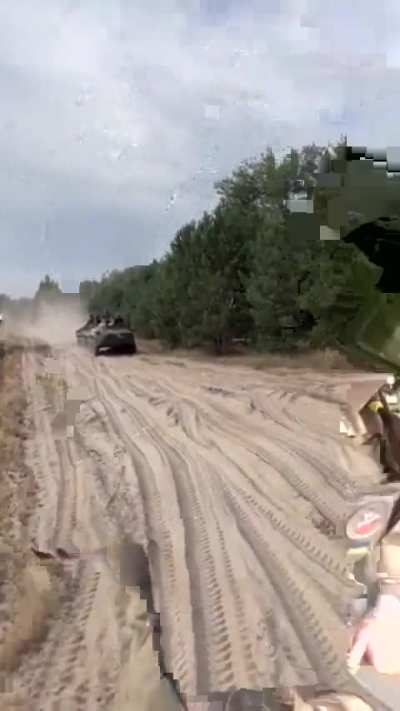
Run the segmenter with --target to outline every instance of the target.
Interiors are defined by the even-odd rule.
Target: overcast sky
[[[278,152],[314,141],[323,145],[347,132],[349,143],[383,147],[400,144],[400,76],[400,0],[160,0],[0,0],[0,291],[16,296],[31,295],[45,272],[55,276],[66,291],[76,290],[80,279],[98,277],[107,269],[146,263],[163,255],[178,226],[215,206],[214,181],[229,174],[244,159],[258,156],[269,145]]]

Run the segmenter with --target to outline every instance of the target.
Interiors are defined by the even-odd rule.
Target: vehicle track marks
[[[96,548],[127,531],[149,554],[156,612],[161,613],[162,649],[166,667],[189,697],[239,686],[250,688],[307,684],[317,681],[345,685],[355,682],[347,675],[336,629],[338,624],[341,590],[348,590],[341,543],[325,539],[306,519],[314,510],[340,526],[355,489],[348,470],[352,465],[329,430],[345,388],[344,378],[303,371],[287,377],[269,372],[257,374],[244,368],[185,361],[185,367],[178,367],[161,356],[131,359],[93,359],[88,353],[75,350],[55,352],[53,365],[75,390],[84,385],[89,392],[77,416],[74,435],[51,446],[51,416],[64,405],[59,393],[46,411],[44,384],[34,375],[49,366],[49,361],[26,353],[26,386],[30,394],[38,435],[33,441],[33,466],[44,504],[47,496],[51,509],[42,511],[37,533],[42,544],[56,531],[60,545],[73,534],[84,548]],[[66,585],[59,618],[33,664],[25,667],[24,682],[36,695],[35,708],[68,707],[81,711],[91,708],[109,709],[122,667],[130,657],[129,633],[135,613],[117,583],[118,574],[106,560],[100,572],[97,565],[78,566]],[[309,402],[328,419],[321,427],[307,408]],[[100,601],[108,600],[104,615],[93,614]],[[111,650],[116,662],[107,665],[106,649]]]

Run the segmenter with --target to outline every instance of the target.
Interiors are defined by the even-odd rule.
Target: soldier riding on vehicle
[[[380,395],[383,400],[389,411],[395,413],[399,411],[399,382],[393,374],[387,377],[385,385],[381,389]]]
[[[126,326],[126,325],[125,321],[121,315],[122,314],[117,314],[114,320],[113,325],[116,327],[122,327]]]

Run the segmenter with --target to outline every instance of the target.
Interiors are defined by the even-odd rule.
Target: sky
[[[279,156],[291,148],[314,142],[323,146],[345,133],[350,144],[385,147],[399,145],[400,69],[400,3],[396,0],[227,0],[39,0],[0,1],[0,291],[15,296],[31,296],[46,272],[58,280],[64,291],[76,291],[81,280],[100,277],[106,270],[150,262],[164,254],[179,227],[216,206],[215,182],[231,173],[241,161],[261,155],[269,145]]]

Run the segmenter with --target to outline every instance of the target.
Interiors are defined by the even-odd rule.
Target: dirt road
[[[348,383],[359,376],[301,370],[260,372],[244,367],[145,353],[132,357],[94,357],[75,346],[64,346],[45,353],[27,349],[23,357],[23,375],[32,421],[32,434],[27,443],[27,458],[38,488],[30,534],[40,549],[73,546],[86,550],[106,546],[126,532],[147,549],[149,538],[155,543],[155,555],[151,557],[155,605],[161,616],[163,650],[167,669],[180,681],[181,690],[192,698],[233,687],[254,688],[320,684],[337,688],[356,688],[344,669],[343,600],[350,592],[344,568],[344,542],[332,533],[341,523],[358,491],[375,485],[379,476],[376,464],[341,438],[338,431],[340,408]],[[117,705],[115,692],[134,695],[137,704],[125,708],[140,708],[140,689],[147,681],[140,674],[140,657],[132,652],[138,605],[120,585],[113,563],[78,562],[60,584],[59,606],[44,641],[22,659],[13,686],[27,693],[35,709],[97,709],[124,708],[121,695]]]

